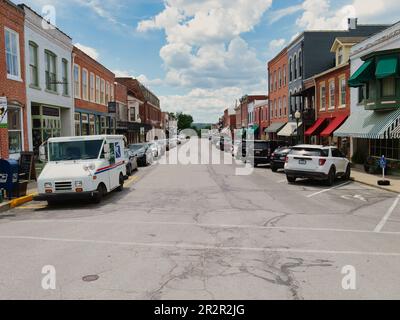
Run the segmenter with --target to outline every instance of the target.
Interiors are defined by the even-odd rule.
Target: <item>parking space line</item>
[[[170,226],[187,226],[219,229],[242,229],[265,230],[276,230],[299,231],[329,232],[346,233],[352,233],[375,234],[375,232],[370,230],[350,229],[331,228],[305,227],[275,226],[251,225],[243,225],[221,224],[202,223],[180,222],[154,221],[134,221],[106,220],[70,219],[66,220],[64,219],[60,220],[56,219],[39,219],[37,220],[29,220],[13,221],[13,223],[22,224],[29,223],[27,224],[38,223],[70,223],[103,224],[121,224],[125,225],[129,224],[134,225],[147,225]],[[380,232],[380,234],[393,235],[400,235],[400,232],[391,231],[389,232]]]
[[[58,238],[23,236],[0,236],[0,239],[7,240],[19,240],[38,241],[53,242],[76,243],[96,244],[105,245],[114,245],[135,247],[160,248],[180,249],[187,250],[205,250],[228,251],[268,252],[291,253],[316,254],[338,254],[347,255],[370,256],[400,257],[400,252],[383,252],[351,251],[324,250],[312,249],[300,249],[276,247],[277,248],[269,247],[228,247],[209,245],[194,244],[174,243],[155,243],[133,242],[128,242],[105,240],[79,239]]]
[[[393,212],[397,206],[400,200],[400,195],[398,195],[393,204],[386,213],[382,219],[379,223],[374,230],[374,232],[379,233],[380,233],[383,228]]]
[[[344,186],[351,184],[353,182],[348,182],[341,184],[337,186],[331,187],[333,188],[326,189],[319,191],[307,196],[307,198],[310,198],[315,196],[332,190],[337,189]]]

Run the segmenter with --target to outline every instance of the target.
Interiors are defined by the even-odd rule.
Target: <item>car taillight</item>
[[[274,158],[275,157],[275,153],[272,153],[271,157]]]
[[[325,165],[326,161],[326,159],[319,159],[319,165],[321,166]]]

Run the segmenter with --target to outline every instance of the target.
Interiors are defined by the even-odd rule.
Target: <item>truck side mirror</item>
[[[42,144],[39,148],[39,160],[42,162],[47,162],[46,147],[43,145]]]

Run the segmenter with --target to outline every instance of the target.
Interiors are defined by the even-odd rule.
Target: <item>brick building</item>
[[[115,121],[111,121],[108,108],[109,102],[114,102],[114,85],[115,75],[101,64],[76,47],[73,47],[73,83],[75,103],[75,111],[74,115],[75,123],[75,135],[80,136],[113,133],[115,132]]]
[[[24,11],[9,1],[7,0],[0,0],[0,97],[7,99],[7,106],[2,112],[0,128],[0,158],[18,158],[21,151],[29,151],[28,140],[27,117],[25,73],[25,55],[24,44],[25,40],[24,29]]]
[[[130,110],[135,112],[135,117],[130,117],[130,123],[128,126],[128,130],[132,136],[139,137],[142,142],[148,131],[154,129],[161,129],[162,118],[159,98],[136,79],[130,78],[116,78],[116,82],[120,83],[127,87],[128,93],[128,98],[127,98]]]
[[[287,48],[285,48],[274,58],[268,62],[269,94],[269,126],[264,131],[266,139],[276,139],[278,131],[288,122],[288,100],[289,102],[288,93],[288,59]]]
[[[350,67],[349,58],[351,47],[364,39],[359,37],[340,37],[335,39],[331,52],[335,54],[336,58],[336,63],[334,67],[314,76],[316,92],[316,122],[304,134],[312,137],[312,142],[325,145],[331,144],[336,145],[345,153],[349,155],[350,150],[349,139],[333,137],[333,133],[344,123],[350,114],[350,88],[347,84],[350,77]]]
[[[267,100],[263,101],[258,101],[254,106],[254,122],[259,128],[258,133],[256,136],[257,139],[260,139],[265,140],[266,138],[265,129],[270,125],[269,118],[269,102],[270,101]]]

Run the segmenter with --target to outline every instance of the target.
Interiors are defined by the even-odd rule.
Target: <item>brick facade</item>
[[[289,99],[288,95],[289,93],[288,84],[289,80],[288,75],[288,60],[287,49],[285,48],[273,59],[268,63],[269,95],[270,123],[286,123],[288,120],[288,105]]]
[[[13,107],[21,111],[22,125],[22,147],[23,151],[29,150],[28,143],[27,114],[26,101],[25,67],[24,32],[24,11],[7,0],[0,0],[0,96],[7,96],[8,108]],[[18,34],[19,42],[19,80],[12,80],[8,79],[7,74],[5,44],[5,32],[6,28],[9,29]],[[10,156],[9,151],[9,135],[7,127],[0,129],[0,158],[7,158]]]

